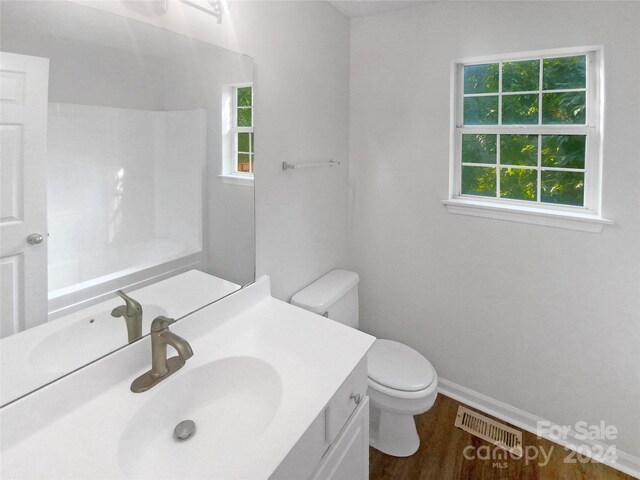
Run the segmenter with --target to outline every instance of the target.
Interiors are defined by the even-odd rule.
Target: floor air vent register
[[[455,426],[469,433],[508,451],[518,457],[522,457],[523,452],[522,441],[522,432],[469,409],[463,406],[459,406],[456,417]]]

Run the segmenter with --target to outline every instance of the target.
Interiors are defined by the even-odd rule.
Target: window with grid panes
[[[239,86],[233,88],[232,148],[233,174],[244,174],[252,177],[254,171],[254,144],[253,111],[253,88],[250,86]]]
[[[600,106],[599,81],[596,69],[596,51],[554,52],[548,55],[517,55],[498,59],[466,61],[455,64],[454,145],[453,198],[554,210],[598,212],[600,199]]]

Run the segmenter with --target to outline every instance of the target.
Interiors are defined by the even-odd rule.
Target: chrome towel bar
[[[297,164],[289,163],[285,161],[282,162],[282,171],[304,168],[319,167],[329,166],[330,167],[335,166],[339,166],[341,162],[331,159],[327,162],[319,162],[311,163]]]

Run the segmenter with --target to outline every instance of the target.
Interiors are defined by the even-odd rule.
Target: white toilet
[[[420,443],[413,416],[427,411],[433,404],[437,395],[437,374],[428,360],[415,350],[403,344],[389,340],[377,339],[368,353],[368,394],[370,398],[370,445],[387,454],[400,457],[410,456],[417,451]],[[293,296],[291,300],[292,304],[358,329],[358,274],[344,270],[334,270],[313,283]]]

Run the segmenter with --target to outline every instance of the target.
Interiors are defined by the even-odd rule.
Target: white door
[[[46,142],[49,59],[0,52],[0,287],[0,338],[47,321],[47,211]]]

